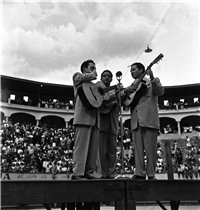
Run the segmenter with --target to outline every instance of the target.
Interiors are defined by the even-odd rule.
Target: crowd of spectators
[[[47,108],[60,109],[64,109],[68,110],[70,109],[74,109],[73,101],[65,102],[61,101],[57,99],[51,100],[53,99],[48,99],[50,100],[41,100],[41,102],[39,104],[40,107]]]
[[[73,100],[73,99],[68,101],[64,101],[57,99],[48,98],[44,98],[36,100],[30,97],[27,98],[29,99],[24,99],[21,95],[19,98],[19,96],[15,98],[17,99],[7,99],[8,103],[23,104],[21,105],[36,106],[46,108],[66,109],[74,109]],[[190,108],[195,107],[199,107],[200,103],[198,99],[197,101],[188,103],[184,101],[179,101],[175,103],[171,102],[168,101],[165,105],[159,105],[159,109],[172,110],[177,110]],[[124,111],[128,111],[130,109],[126,106],[123,107]]]
[[[178,132],[177,127],[173,126],[172,127],[169,123],[168,125],[161,127],[160,132],[163,134],[173,133],[177,133]]]
[[[13,103],[21,105],[36,106],[44,108],[59,109],[64,109],[68,110],[70,109],[74,109],[73,101],[72,100],[70,101],[63,102],[63,101],[56,99],[42,99],[38,101],[40,102],[35,102],[37,101],[30,99],[32,98],[29,98],[26,100],[23,99],[19,97],[15,100],[8,99],[8,103]]]
[[[66,129],[49,128],[46,126],[39,127],[32,125],[24,124],[20,125],[19,122],[13,125],[10,123],[3,123],[1,126],[1,168],[2,172],[32,172],[30,173],[39,172],[43,173],[55,171],[55,166],[57,172],[70,173],[72,170],[72,158],[74,139],[74,131],[73,127]]]
[[[172,125],[168,124],[169,125],[163,126],[161,127],[160,132],[161,133],[163,134],[176,133],[178,132],[178,130],[177,126]],[[181,129],[181,133],[192,133],[194,131],[199,132],[200,130],[200,126],[196,125],[196,126],[187,125],[189,126],[182,126]]]
[[[178,101],[174,103],[173,102],[169,102],[169,101],[163,106],[158,107],[161,109],[172,110],[186,109],[190,107],[198,107],[200,104],[199,100],[196,101],[192,103],[189,103],[185,102],[185,100],[181,101]]]
[[[72,173],[73,163],[74,132],[73,126],[64,129],[52,128],[45,125],[40,127],[34,125],[5,122],[1,124],[1,171],[5,173],[15,172],[42,173],[50,173],[54,174],[59,173],[66,173],[68,174]],[[179,177],[192,178],[193,176],[200,177],[200,148],[195,146],[187,139],[185,157],[182,155],[182,151],[176,141],[174,144],[174,153],[173,157],[174,161],[174,171],[178,173]],[[123,157],[124,165],[122,163],[120,135],[118,140],[117,157],[117,162],[116,169],[119,174],[123,172],[127,174],[133,174],[135,170],[134,163],[134,151],[131,139],[131,135],[129,129],[125,127],[123,140],[124,158]],[[166,173],[166,166],[164,162],[164,152],[161,146],[161,143],[157,143],[157,158],[156,173]]]
[[[127,174],[134,174],[135,170],[135,165],[134,152],[134,148],[131,143],[131,141],[129,144],[129,137],[127,142],[125,139],[124,142],[126,143],[122,144],[126,146],[123,146],[125,155],[124,155],[125,157],[123,158],[124,164],[124,173]],[[156,173],[166,173],[166,169],[163,158],[163,153],[164,153],[162,148],[161,147],[160,143],[158,143],[157,146],[157,156],[156,169]],[[117,173],[122,173],[122,162],[121,151],[120,146],[119,146],[117,154],[117,165],[116,170],[117,168]],[[147,160],[145,155],[145,164]]]
[[[186,135],[185,144],[181,149],[177,143],[178,142],[175,142],[174,155],[173,157],[174,161],[174,170],[177,174],[178,172],[178,178],[189,178],[191,179],[196,178],[200,178],[200,140],[198,136],[194,137],[192,140],[192,142],[188,135],[187,137]]]

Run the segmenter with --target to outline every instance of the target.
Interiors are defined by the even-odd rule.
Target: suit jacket
[[[119,123],[118,119],[119,115],[119,109],[118,104],[117,106],[114,110],[107,114],[100,114],[100,131],[107,132],[110,130],[111,133],[115,135],[118,135],[118,131]]]
[[[159,79],[155,78],[152,82],[147,78],[143,79],[146,81],[147,89],[145,93],[140,99],[138,103],[131,111],[131,129],[132,131],[136,129],[138,125],[138,124],[143,127],[158,129],[160,128],[159,118],[158,109],[158,96],[160,96],[164,94],[164,89],[161,84]]]
[[[73,123],[75,126],[78,125],[85,125],[94,126],[96,122],[98,127],[99,127],[99,109],[91,110],[87,109],[83,104],[77,92],[77,88],[85,82],[90,82],[94,79],[90,73],[84,74],[78,72],[73,75],[74,92],[75,102],[75,110]]]

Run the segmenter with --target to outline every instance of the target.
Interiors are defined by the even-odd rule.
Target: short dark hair
[[[138,69],[142,69],[143,73],[145,71],[145,67],[142,63],[138,62],[133,63],[131,66],[136,65]]]
[[[89,59],[89,60],[84,61],[81,65],[80,69],[83,74],[83,69],[88,67],[89,63],[93,63],[95,66],[95,62],[93,60]]]
[[[109,72],[110,73],[112,78],[113,78],[113,75],[111,71],[107,69],[105,70],[101,73],[101,79],[102,77],[105,72]]]

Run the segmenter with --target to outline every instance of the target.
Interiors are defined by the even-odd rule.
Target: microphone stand
[[[124,137],[123,132],[124,134],[123,130],[122,117],[122,105],[121,100],[120,87],[120,83],[122,76],[123,75],[117,75],[118,85],[118,92],[119,90],[118,98],[120,111],[119,109],[120,126],[120,132],[121,148],[121,154],[122,158],[121,156],[122,166],[121,175],[120,175],[116,178],[130,178],[126,176],[124,172],[125,171],[124,166],[124,156],[123,141],[123,135]]]

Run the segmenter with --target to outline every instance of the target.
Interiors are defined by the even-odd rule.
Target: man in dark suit
[[[96,79],[97,77],[96,67],[94,61],[90,60],[82,62],[81,68],[81,72],[76,72],[73,76],[74,91],[75,103],[75,109],[73,125],[75,126],[75,139],[73,157],[73,172],[72,179],[76,180],[85,179],[94,179],[94,171],[96,168],[96,164],[97,154],[99,142],[99,109],[97,108],[90,110],[86,108],[81,99],[77,91],[80,86],[84,83],[90,82]]]
[[[99,145],[100,165],[102,177],[103,178],[111,179],[115,177],[116,169],[116,154],[117,144],[118,126],[119,108],[115,92],[115,90],[109,92],[111,98],[107,101],[104,101],[101,107],[100,108],[100,126]],[[104,70],[101,75],[101,80],[104,84],[106,87],[110,87],[110,83],[112,82],[113,76],[112,72],[109,70]]]

